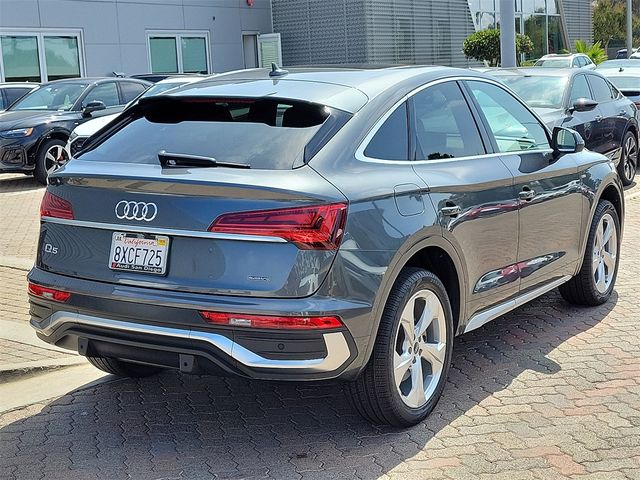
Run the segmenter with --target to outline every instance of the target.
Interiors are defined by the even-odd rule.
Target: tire
[[[609,201],[601,200],[598,204],[592,221],[582,264],[579,273],[569,281],[558,288],[563,298],[572,304],[588,306],[595,306],[600,305],[608,301],[614,288],[618,270],[620,246],[620,224],[618,214],[614,207]],[[608,225],[615,229],[607,241],[601,246],[600,234],[606,239]],[[604,278],[604,283],[597,281]]]
[[[37,154],[35,172],[34,170],[34,175],[37,181],[43,185],[47,185],[47,179],[49,174],[56,170],[60,166],[52,165],[51,154],[59,150],[66,158],[66,152],[64,148],[66,144],[63,140],[57,139],[49,139],[40,148]]]
[[[133,363],[110,357],[92,357],[88,356],[87,358],[90,363],[97,368],[107,373],[122,377],[126,377],[137,378],[151,376],[161,371],[161,368],[152,366]]]
[[[624,186],[627,186],[633,183],[638,165],[638,141],[636,136],[632,131],[627,131],[623,138],[620,161],[617,167],[618,173]]]
[[[424,420],[437,404],[447,379],[451,358],[453,342],[453,316],[447,293],[444,286],[437,276],[428,271],[416,268],[408,268],[402,271],[390,293],[383,313],[374,347],[369,362],[359,377],[347,386],[346,393],[353,407],[366,419],[375,424],[386,424],[398,427],[412,426]],[[433,316],[424,334],[415,341],[415,332],[419,327],[416,317],[427,309],[420,310],[419,305],[426,305],[428,300]],[[402,376],[394,373],[394,359],[401,365],[408,365]],[[421,397],[419,388],[413,388],[415,379],[420,375],[425,381]],[[409,305],[409,320],[401,322],[402,313]],[[407,331],[413,327],[413,336],[407,335]],[[396,377],[402,379],[397,386]],[[414,353],[417,345],[420,353]]]

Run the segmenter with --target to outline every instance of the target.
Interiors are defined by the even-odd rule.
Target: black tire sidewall
[[[401,420],[403,424],[412,425],[424,419],[433,409],[439,400],[447,380],[453,348],[453,316],[448,296],[445,288],[441,281],[430,271],[416,269],[403,283],[395,286],[390,295],[399,295],[403,297],[398,308],[388,311],[386,307],[383,316],[383,321],[392,322],[391,329],[391,334],[387,339],[385,362],[387,366],[387,383],[394,415]],[[436,294],[443,308],[447,328],[446,337],[446,351],[443,369],[438,384],[431,397],[424,406],[417,408],[411,408],[403,402],[395,385],[394,372],[393,367],[394,363],[395,333],[398,327],[402,311],[410,298],[420,290],[428,290]]]
[[[50,139],[44,142],[38,151],[34,175],[37,181],[42,184],[46,185],[47,181],[48,175],[46,167],[46,158],[45,160],[46,153],[51,147],[55,145],[59,145],[64,148],[66,144],[63,140],[58,139]]]
[[[593,298],[597,304],[605,303],[610,297],[615,285],[617,277],[620,257],[621,236],[620,223],[617,212],[614,207],[610,202],[603,200],[598,205],[590,229],[587,246],[586,245],[584,260],[584,268],[589,268],[589,285]],[[592,261],[594,245],[594,238],[601,219],[607,212],[613,218],[616,229],[617,239],[616,261],[614,275],[610,285],[606,292],[602,293],[598,291],[592,269]]]

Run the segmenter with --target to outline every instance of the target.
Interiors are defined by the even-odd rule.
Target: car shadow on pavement
[[[37,182],[33,176],[20,174],[20,175],[0,176],[0,194],[7,193],[20,193],[31,192],[42,189],[45,186]]]
[[[464,449],[466,428],[474,429],[473,415],[489,415],[480,403],[490,404],[494,394],[503,395],[512,392],[525,404],[538,396],[524,388],[523,379],[532,376],[540,378],[559,372],[560,366],[547,356],[567,340],[578,345],[582,340],[572,338],[600,323],[617,303],[616,293],[606,305],[589,310],[566,304],[555,291],[455,341],[451,373],[442,398],[430,417],[418,426],[405,430],[368,424],[351,409],[343,393],[343,384],[253,382],[242,379],[183,375],[173,371],[142,380],[119,380],[72,392],[43,407],[38,413],[0,428],[0,477],[45,478],[237,478],[262,477],[285,478],[376,478],[421,452],[439,448],[448,456],[457,456],[456,449]],[[520,436],[530,422],[552,422],[534,411],[531,416],[506,422],[511,435]]]

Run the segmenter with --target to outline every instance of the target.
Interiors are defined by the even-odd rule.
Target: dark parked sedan
[[[77,125],[97,116],[108,115],[132,100],[149,87],[150,83],[141,80],[112,78],[82,78],[69,80],[60,80],[43,84],[20,99],[4,112],[0,113],[0,173],[18,172],[32,173],[40,183],[46,184],[48,175],[66,160],[65,146],[71,132]]]
[[[357,410],[373,422],[405,426],[419,422],[433,409],[445,385],[455,338],[557,287],[568,302],[595,306],[608,301],[616,280],[624,215],[623,185],[607,157],[586,150],[578,133],[557,127],[553,133],[502,83],[471,71],[433,66],[366,70],[312,69],[243,71],[187,85],[170,94],[141,99],[90,140],[80,155],[52,175],[41,206],[41,225],[37,261],[29,276],[31,324],[44,341],[82,353],[95,367],[119,376],[146,376],[168,367],[188,373],[219,373],[274,380],[343,380]]]
[[[575,129],[583,138],[588,149],[604,154],[614,161],[624,185],[631,184],[635,176],[638,163],[638,110],[634,103],[627,98],[601,74],[581,69],[562,70],[529,68],[508,70],[494,70],[489,73],[507,85],[523,98],[545,122],[549,128],[560,126]]]

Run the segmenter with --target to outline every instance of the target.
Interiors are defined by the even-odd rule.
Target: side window
[[[416,160],[450,158],[479,155],[486,153],[477,126],[465,99],[457,83],[453,82],[447,82],[430,87],[414,95],[411,100],[414,108],[414,114],[416,149]]]
[[[8,105],[5,105],[5,101],[4,99],[5,95],[3,94],[3,90],[0,90],[0,110],[2,110],[6,109]]]
[[[613,94],[608,82],[604,78],[594,75],[589,75],[588,80],[594,95],[594,100],[600,103],[609,101],[613,99]]]
[[[573,59],[572,66],[572,67],[576,68],[582,67],[583,65],[581,61],[580,57],[576,57]]]
[[[7,107],[23,96],[32,90],[29,88],[20,88],[16,87],[14,88],[7,88],[5,91],[7,102],[6,108]]]
[[[124,104],[128,103],[134,99],[139,95],[147,89],[145,85],[133,82],[121,82],[119,83]]]
[[[584,98],[593,99],[589,86],[586,79],[586,75],[578,75],[574,77],[573,84],[571,88],[570,101],[570,105],[574,104],[577,99]]]
[[[120,102],[117,87],[115,82],[108,82],[96,86],[90,91],[83,101],[83,105],[87,105],[90,101],[102,101],[107,108],[120,105]]]
[[[377,131],[365,149],[364,153],[366,157],[388,160],[408,160],[408,131],[407,112],[406,101],[394,111]]]
[[[505,90],[495,85],[477,81],[467,81],[470,89],[487,121],[490,129],[495,139],[500,152],[514,152],[538,149],[549,149],[550,147],[546,129],[528,109],[513,96]]]

